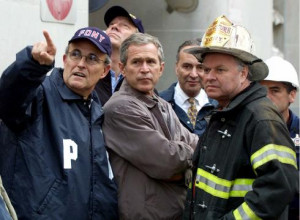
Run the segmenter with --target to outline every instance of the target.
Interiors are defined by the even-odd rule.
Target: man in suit
[[[198,39],[194,39],[192,40],[188,40],[184,42],[179,46],[176,57],[176,63],[175,70],[178,81],[172,84],[168,89],[161,92],[160,96],[171,104],[180,121],[189,131],[199,135],[203,134],[208,122],[208,116],[211,110],[217,106],[217,101],[209,98],[207,96],[201,85],[200,76],[201,63],[191,54],[184,52],[184,50],[195,46],[199,46],[201,41]]]

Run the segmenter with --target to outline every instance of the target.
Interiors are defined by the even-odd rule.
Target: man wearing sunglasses
[[[94,88],[99,79],[105,77],[110,68],[111,43],[109,38],[102,30],[87,27],[78,30],[69,42],[63,59],[64,69],[54,68],[49,77],[45,76],[53,68],[56,49],[47,31],[43,32],[46,42],[40,42],[19,52],[16,57],[16,61],[5,70],[0,80],[0,117],[3,122],[0,127],[0,172],[2,176],[4,185],[15,209],[19,219],[73,219],[77,220],[94,219],[118,219],[117,210],[117,194],[116,187],[105,147],[101,129],[102,113],[100,102]]]

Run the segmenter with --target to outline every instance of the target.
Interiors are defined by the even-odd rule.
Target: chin
[[[210,98],[215,99],[219,97],[220,96],[214,93],[206,92],[207,96]]]
[[[153,89],[151,88],[152,89],[146,88],[138,88],[137,90],[145,94],[150,95],[153,93]]]

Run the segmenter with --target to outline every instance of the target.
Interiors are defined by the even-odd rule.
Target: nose
[[[204,74],[208,80],[211,80],[216,78],[216,75],[214,69],[210,69],[212,70],[208,70],[210,71]]]
[[[77,66],[81,67],[85,67],[86,63],[86,57],[84,56],[83,55],[79,61],[78,60]]]
[[[195,78],[196,78],[200,75],[198,75],[197,67],[193,67],[190,74],[190,77]]]
[[[115,24],[112,24],[109,26],[111,30],[118,30],[118,26],[117,23],[113,23]]]
[[[143,62],[141,66],[141,72],[149,72],[149,67],[147,63],[148,62]]]

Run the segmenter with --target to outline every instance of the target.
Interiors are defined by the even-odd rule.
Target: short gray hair
[[[238,66],[238,70],[241,71],[242,71],[245,66],[249,66],[248,67],[250,66],[243,61],[237,57],[234,57],[234,58],[236,61]],[[250,70],[250,68],[248,68],[248,72],[247,79],[251,81],[250,79],[252,78],[252,74]]]
[[[120,61],[125,65],[127,61],[128,57],[128,49],[130,45],[138,45],[153,44],[157,47],[158,51],[159,60],[160,62],[164,62],[164,55],[162,46],[158,38],[148,34],[140,33],[134,33],[124,41],[123,42],[120,48]]]

